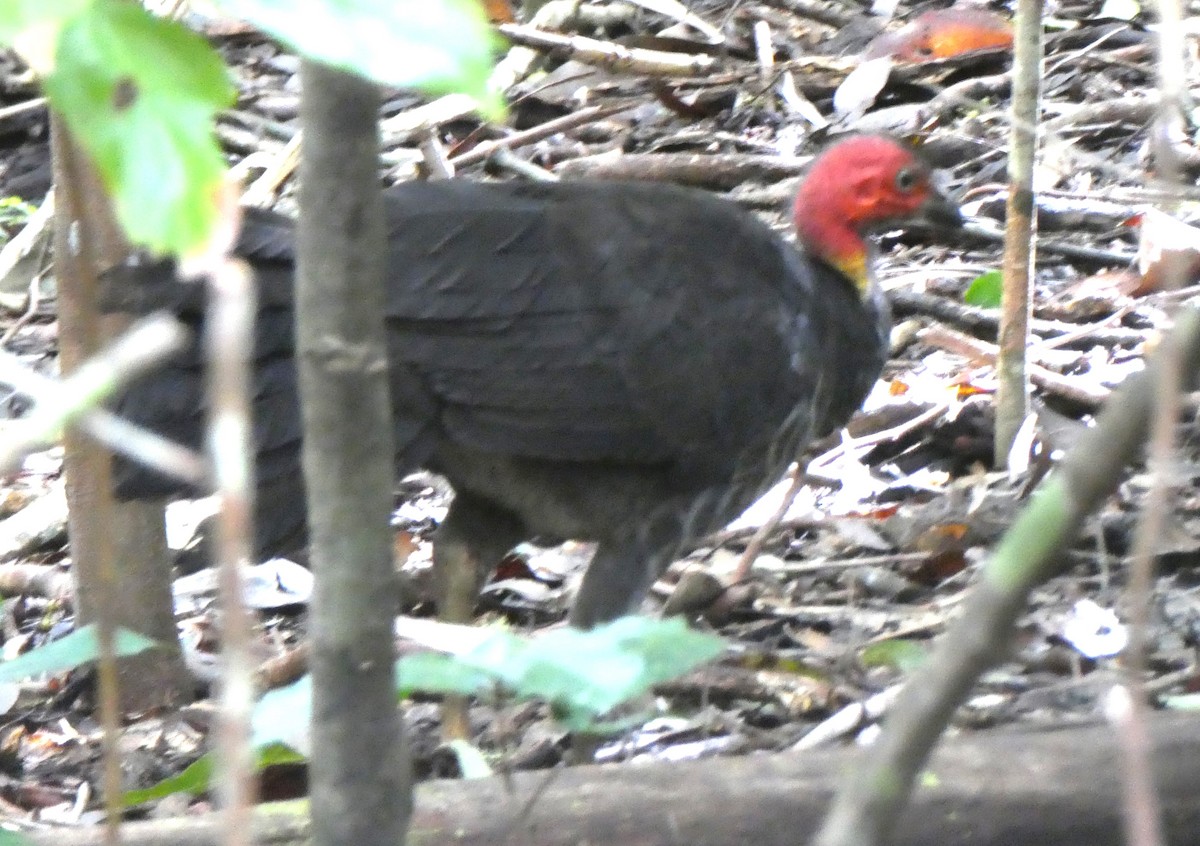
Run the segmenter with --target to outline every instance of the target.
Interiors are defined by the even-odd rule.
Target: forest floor
[[[694,29],[631,4],[582,5],[571,20],[556,20],[552,3],[534,24],[509,25],[511,39],[532,44],[531,29],[561,33],[565,46],[534,50],[536,73],[513,69],[509,126],[485,126],[455,104],[392,91],[384,110],[386,179],[401,182],[447,160],[464,179],[509,178],[534,166],[562,176],[676,181],[723,193],[783,230],[788,197],[805,162],[831,139],[850,131],[884,131],[915,138],[962,204],[970,224],[959,234],[885,233],[878,273],[896,312],[891,358],[877,388],[846,431],[813,446],[795,473],[741,519],[679,562],[655,588],[653,602],[698,610],[693,619],[729,641],[727,658],[659,689],[652,719],[601,749],[600,760],[684,759],[847,742],[874,720],[837,720],[843,709],[868,701],[880,706],[956,614],[976,572],[1037,483],[1086,428],[1115,385],[1137,369],[1195,289],[1165,290],[1160,265],[1164,254],[1200,255],[1200,236],[1183,221],[1165,224],[1153,206],[1196,193],[1156,187],[1149,132],[1157,106],[1154,42],[1134,4],[1064,0],[1047,23],[1042,152],[1036,175],[1040,212],[1030,360],[1034,363],[1034,410],[1011,471],[991,470],[997,310],[984,303],[990,273],[1000,268],[1008,144],[1011,49],[1005,45],[934,59],[918,35],[867,48],[885,23],[854,2],[694,0],[689,10],[726,39],[715,45]],[[1120,670],[1116,656],[1125,641],[1130,543],[1151,477],[1138,466],[1080,534],[1069,571],[1036,590],[1008,660],[985,676],[955,720],[955,732],[1006,724],[1058,724],[1095,719]],[[95,778],[100,744],[88,675],[27,684],[12,698],[0,729],[0,816],[75,823],[95,819],[85,786]],[[1197,684],[1196,637],[1200,627],[1200,434],[1191,413],[1179,426],[1168,529],[1159,537],[1152,614],[1145,640],[1150,692],[1163,707],[1188,707]],[[298,125],[298,60],[250,29],[199,21],[232,65],[241,95],[218,126],[229,159],[253,178],[278,166]],[[8,586],[1,620],[6,658],[71,626],[70,610],[45,585],[63,585],[68,564],[62,515],[35,540],[0,550],[0,578]],[[559,623],[587,558],[587,547],[519,548],[503,564],[480,602],[481,620],[502,618],[523,631]],[[46,110],[24,69],[0,55],[0,195],[39,205],[50,186]],[[559,762],[565,737],[542,706],[481,702],[472,711],[476,742],[500,768],[536,768]],[[143,787],[177,772],[205,750],[209,711],[201,705],[129,721],[126,786]],[[0,280],[0,329],[6,349],[49,371],[57,349],[53,281],[42,262]],[[402,482],[394,521],[412,596],[428,596],[429,537],[451,495],[442,481],[422,474]],[[178,619],[201,690],[207,689],[214,611],[183,556]],[[263,600],[259,644],[264,658],[301,672],[304,636],[303,601]],[[424,778],[452,774],[456,759],[439,744],[437,704],[416,700],[404,706],[417,769]],[[61,490],[59,453],[34,456],[0,501],[0,514],[15,515]],[[893,51],[887,67],[847,78],[867,49]],[[29,209],[13,202],[0,207],[9,237],[23,229]],[[294,175],[266,195],[284,211],[294,211]],[[1200,171],[1200,149],[1186,146],[1179,157],[1189,185]],[[758,553],[749,580],[729,584],[747,550]],[[281,777],[264,783],[266,795],[285,795],[303,786]],[[931,8],[902,3],[889,30]],[[265,580],[296,579],[295,571],[284,568]],[[981,14],[974,22],[989,32],[997,24]],[[635,50],[620,72],[613,56]],[[425,601],[404,613],[429,614]],[[700,71],[680,76],[684,59]]]

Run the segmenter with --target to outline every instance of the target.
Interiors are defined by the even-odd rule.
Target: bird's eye
[[[895,181],[896,188],[903,193],[909,193],[917,187],[920,181],[920,174],[914,168],[903,168],[896,174]]]

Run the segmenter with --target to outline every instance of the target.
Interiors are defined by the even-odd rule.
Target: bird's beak
[[[919,208],[915,218],[937,228],[960,228],[964,223],[964,219],[958,206],[941,192],[938,188],[934,187],[925,201]]]

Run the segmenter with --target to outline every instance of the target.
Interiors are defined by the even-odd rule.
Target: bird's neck
[[[811,196],[803,205],[798,197],[795,218],[797,240],[805,252],[840,272],[852,285],[863,299],[868,297],[871,286],[871,247],[858,231],[849,224],[845,216],[828,207],[822,207]]]
[[[864,300],[869,296],[871,285],[871,272],[869,250],[865,249],[856,253],[850,253],[840,256],[830,256],[825,260],[850,282]]]
[[[831,237],[827,231],[816,237],[800,228],[798,240],[804,252],[834,270],[847,281],[864,302],[871,297],[873,285],[872,271],[874,252],[873,246],[851,231],[847,237]]]

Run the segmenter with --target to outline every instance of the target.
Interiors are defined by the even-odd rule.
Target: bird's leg
[[[446,622],[457,623],[469,623],[477,594],[476,563],[465,545],[439,542],[435,548],[435,571],[438,588],[439,618]],[[445,740],[465,740],[470,738],[469,704],[466,697],[459,695],[448,695],[443,699],[442,712],[442,735]],[[441,552],[443,547],[450,547],[445,553]]]
[[[657,576],[657,572],[651,573],[647,562],[641,554],[640,545],[632,541],[620,543],[605,541],[600,544],[584,576],[569,615],[569,624],[582,629],[588,629],[632,612],[637,608]]]
[[[684,533],[679,526],[680,516],[670,508],[658,513],[647,516],[635,532],[623,537],[602,540],[585,574],[570,613],[569,623],[579,628],[587,629],[637,611],[653,584],[671,562]]]
[[[630,539],[621,542],[602,542],[586,572],[570,613],[569,621],[574,626],[587,629],[637,611],[643,599],[670,559],[670,555],[661,551],[651,553],[644,539]],[[568,762],[573,765],[592,763],[598,750],[607,738],[601,735],[584,732],[576,732],[571,735]]]
[[[305,508],[295,506],[306,502],[306,495],[303,477],[297,454],[296,463],[269,480],[257,479],[255,495],[255,540],[257,556],[268,558],[283,552],[302,551],[307,547],[308,531]]]
[[[471,621],[478,594],[492,569],[525,535],[523,525],[515,516],[467,492],[458,492],[445,518],[434,535],[433,567],[438,599],[439,618],[447,622],[465,624]],[[467,702],[463,697],[447,697],[443,707],[442,724],[443,736],[448,739],[468,739],[470,735]]]

